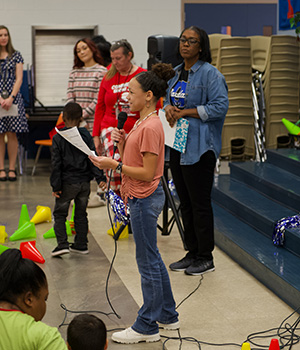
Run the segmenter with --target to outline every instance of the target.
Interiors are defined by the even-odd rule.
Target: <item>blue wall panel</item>
[[[221,26],[231,26],[232,30],[232,36],[242,36],[263,35],[263,26],[273,26],[273,34],[276,34],[277,28],[277,4],[185,4],[185,27],[195,25],[205,30],[208,34],[215,33],[221,33]]]

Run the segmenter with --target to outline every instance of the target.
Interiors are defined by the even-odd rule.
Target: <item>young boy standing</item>
[[[86,154],[79,150],[57,133],[53,138],[52,151],[52,170],[50,178],[50,182],[53,190],[53,194],[56,198],[54,212],[54,229],[58,246],[52,251],[51,255],[56,256],[69,253],[69,251],[84,254],[89,253],[87,244],[88,222],[86,209],[90,193],[90,182],[94,177],[98,184],[102,186],[106,179],[102,171],[93,165]],[[63,118],[66,128],[78,127],[78,130],[83,140],[91,150],[95,150],[93,139],[87,129],[79,127],[82,117],[82,109],[78,103],[70,102],[64,107],[63,114]],[[73,198],[75,206],[74,223],[76,233],[74,243],[69,246],[65,224],[68,214],[70,203]]]

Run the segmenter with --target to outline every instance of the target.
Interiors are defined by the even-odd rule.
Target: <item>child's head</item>
[[[32,316],[36,321],[40,321],[46,313],[46,302],[48,295],[48,286],[45,274],[41,268],[31,260],[23,258],[19,249],[9,249],[0,254],[0,300],[10,303],[18,307],[22,311]]]
[[[103,321],[97,317],[93,315],[89,314],[79,314],[81,315],[75,316],[68,327],[67,334],[67,341],[69,350],[80,350],[84,349],[95,350],[102,350],[107,349],[107,334],[106,327]]]
[[[66,126],[68,127],[79,126],[80,122],[82,118],[82,110],[81,106],[77,103],[73,102],[68,102],[70,103],[66,104],[63,110],[63,122],[64,120]]]

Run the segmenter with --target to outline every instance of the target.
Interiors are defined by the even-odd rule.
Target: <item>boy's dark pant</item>
[[[56,235],[58,246],[61,248],[68,248],[69,246],[67,236],[65,223],[67,218],[70,204],[71,200],[74,199],[75,208],[74,219],[74,226],[76,233],[75,240],[75,244],[76,248],[87,248],[87,244],[88,222],[86,210],[88,202],[90,191],[90,182],[82,182],[84,183],[68,184],[63,184],[62,192],[60,198],[56,198],[55,208],[53,213],[55,222],[54,225],[54,230]]]

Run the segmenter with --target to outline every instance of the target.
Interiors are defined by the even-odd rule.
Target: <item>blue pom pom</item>
[[[289,217],[283,218],[280,220],[276,222],[273,234],[273,238],[272,239],[274,244],[278,246],[282,246],[284,244],[285,234],[285,230],[288,228],[294,228],[300,226],[300,214]]]
[[[127,210],[127,215],[125,211],[125,206],[124,202],[114,191],[110,189],[105,195],[107,200],[108,200],[111,207],[115,215],[114,222],[116,223],[117,221],[126,225],[130,222],[130,218],[129,207],[128,205],[126,206]]]

